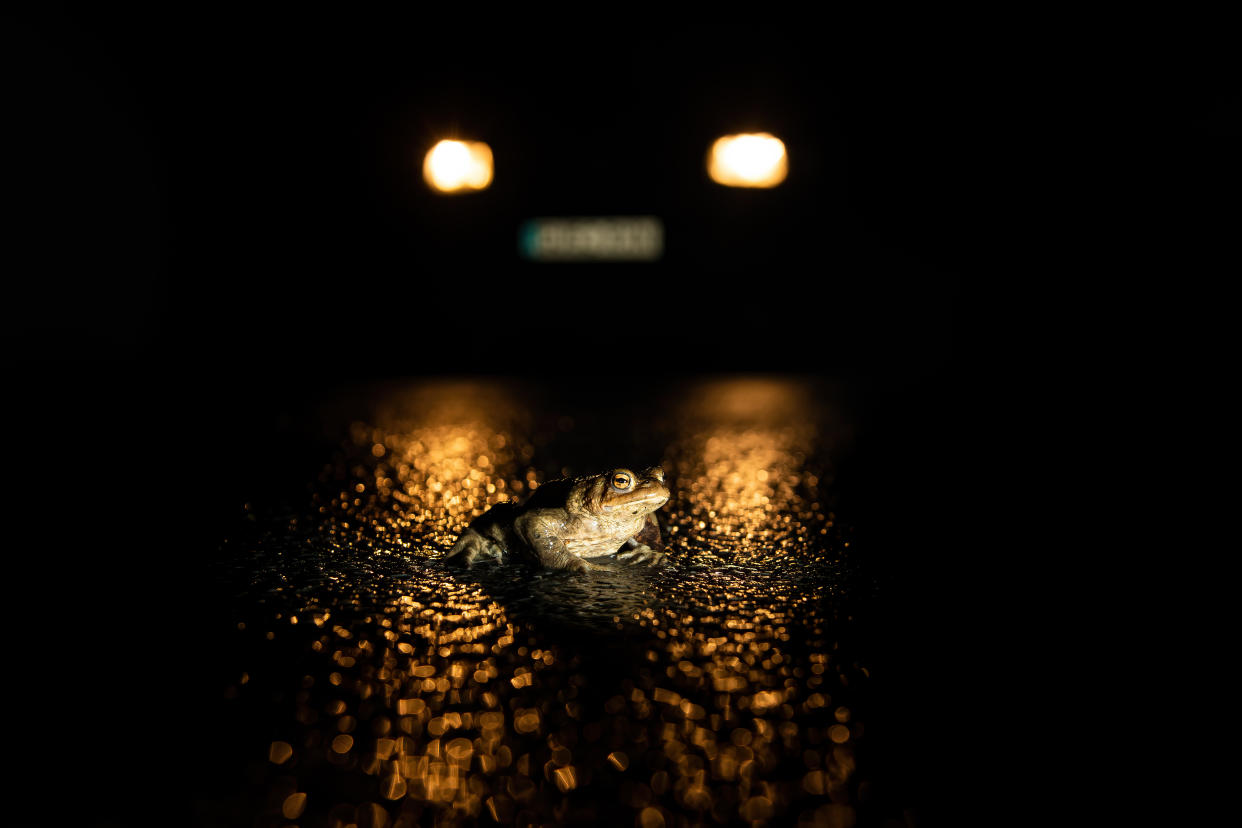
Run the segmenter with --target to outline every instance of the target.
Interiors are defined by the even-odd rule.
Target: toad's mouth
[[[664,505],[669,499],[669,495],[653,492],[643,496],[638,496],[623,501],[601,504],[602,510],[606,512],[628,511],[636,515],[640,510],[653,511]]]

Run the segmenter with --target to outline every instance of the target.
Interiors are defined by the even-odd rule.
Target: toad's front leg
[[[633,537],[626,540],[622,549],[616,554],[616,558],[627,563],[640,563],[653,566],[663,563],[665,558],[664,553],[660,548],[662,540],[658,522],[653,514],[648,514],[641,530]]]
[[[654,549],[644,543],[639,543],[634,537],[626,541],[624,546],[616,555],[617,559],[626,563],[635,564],[644,564],[650,566],[655,566],[664,562],[664,553]]]
[[[533,552],[542,566],[549,569],[560,569],[574,571],[586,571],[595,567],[569,550],[557,532],[558,524],[541,518],[536,512],[518,518],[514,525],[515,530]]]

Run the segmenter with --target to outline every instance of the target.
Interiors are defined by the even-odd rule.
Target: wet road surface
[[[667,388],[647,418],[560,390],[489,381],[433,381],[381,387],[318,408],[319,471],[298,486],[272,485],[228,520],[200,589],[219,598],[205,615],[215,646],[204,656],[211,781],[195,794],[195,819],[206,824],[308,825],[525,824],[677,825],[758,823],[845,826],[901,819],[900,801],[877,801],[873,789],[886,789],[885,762],[868,760],[872,657],[856,616],[867,613],[877,586],[854,557],[851,524],[835,512],[834,462],[852,440],[852,422],[829,388],[795,379],[713,379]],[[660,513],[670,563],[658,568],[615,566],[585,575],[542,571],[516,562],[454,571],[438,561],[472,517],[560,476],[657,463],[664,465],[673,496]]]

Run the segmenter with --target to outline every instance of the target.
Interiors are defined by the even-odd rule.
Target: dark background
[[[459,38],[436,36],[450,23],[434,18],[319,17],[251,12],[241,16],[63,11],[11,28],[8,62],[15,203],[25,204],[14,238],[28,257],[24,278],[14,280],[9,331],[22,358],[117,356],[211,368],[359,376],[483,371],[668,372],[771,370],[926,376],[947,364],[963,265],[991,246],[998,225],[991,167],[1003,157],[1005,84],[981,75],[979,59],[932,43],[863,41],[797,26],[672,29],[627,25],[568,30],[495,25]],[[517,224],[535,215],[658,214],[667,224],[667,253],[658,265],[552,266],[518,263]],[[724,131],[773,131],[789,145],[793,174],[772,191],[735,190],[712,184],[704,172],[705,150]],[[487,140],[497,156],[495,185],[469,197],[437,197],[420,180],[422,156],[435,141],[450,135]],[[627,360],[614,352],[621,327],[634,337]]]
[[[38,644],[14,647],[14,685],[34,708],[65,713],[89,689],[97,713],[69,730],[119,735],[72,784],[89,810],[114,819],[136,798],[175,804],[194,765],[152,767],[150,747],[196,675],[184,662],[197,602],[211,599],[197,579],[221,517],[262,481],[293,480],[320,460],[299,453],[290,418],[319,396],[371,380],[459,374],[517,375],[616,391],[639,417],[648,379],[735,372],[803,373],[842,383],[860,431],[838,477],[842,503],[883,587],[874,632],[889,729],[868,731],[898,790],[930,822],[1016,808],[1003,756],[1032,733],[1012,717],[1013,656],[1027,654],[997,609],[1018,594],[1022,539],[1000,525],[999,467],[1024,468],[1038,457],[1013,417],[1048,394],[1062,342],[1052,310],[1081,311],[1066,286],[1101,287],[1102,276],[1076,279],[1076,244],[1102,231],[1110,142],[1098,128],[1113,119],[1144,122],[1123,72],[1065,83],[1066,53],[1034,48],[1004,25],[982,39],[961,21],[819,25],[794,17],[770,26],[667,26],[628,21],[528,21],[445,38],[452,19],[245,10],[234,13],[89,10],[53,4],[4,26],[5,190],[9,202],[3,330],[11,393],[6,405],[13,615]],[[537,265],[516,259],[516,226],[534,215],[654,214],[666,222],[666,257],[656,265]],[[1161,125],[1196,147],[1177,171],[1189,192],[1220,169],[1236,171],[1237,102],[1208,53],[1188,94],[1168,78],[1147,88],[1172,107]],[[706,179],[704,152],[722,132],[770,130],[789,146],[790,179],[773,191],[727,190]],[[437,197],[421,183],[421,157],[437,139],[451,134],[488,141],[497,157],[494,186],[471,196]],[[62,788],[48,718],[28,716],[12,743],[28,757],[22,813],[44,814]],[[1186,202],[1201,239],[1228,220],[1193,198]],[[961,738],[951,748],[936,740],[948,718]],[[119,771],[148,766],[145,782]]]
[[[196,619],[213,597],[201,574],[222,524],[257,486],[293,485],[322,461],[300,449],[297,418],[315,398],[370,379],[503,373],[615,392],[640,417],[647,382],[708,373],[803,373],[843,384],[859,432],[838,477],[842,508],[869,549],[881,597],[870,632],[880,682],[870,749],[875,777],[893,781],[886,795],[932,822],[970,812],[988,798],[991,758],[974,737],[996,729],[989,693],[998,680],[995,624],[979,619],[977,579],[998,580],[998,566],[976,570],[975,438],[992,430],[992,388],[1003,366],[976,320],[1013,316],[1012,294],[996,283],[1027,268],[1030,246],[1017,240],[1029,206],[1005,193],[1038,177],[1012,106],[1028,96],[1023,79],[998,71],[1005,42],[971,50],[921,31],[817,26],[795,18],[773,26],[493,25],[478,34],[441,38],[443,20],[245,11],[236,15],[54,9],[7,28],[9,196],[20,208],[12,234],[4,335],[17,380],[8,435],[18,447],[13,518],[37,539],[13,556],[16,615],[56,644],[18,663],[30,704],[66,713],[89,691],[95,714],[69,730],[106,747],[72,783],[86,813],[131,821],[137,801],[164,818],[210,777],[191,745],[160,762],[162,741],[215,696],[195,671]],[[531,216],[655,214],[666,222],[666,257],[656,265],[536,265],[516,259],[516,227]],[[706,179],[705,150],[722,132],[769,130],[788,144],[790,179],[771,192],[724,189]],[[495,184],[465,197],[437,197],[421,183],[421,157],[437,139],[452,134],[488,141],[496,156]],[[60,807],[53,720],[31,716],[14,740],[29,757],[22,811],[38,816]]]

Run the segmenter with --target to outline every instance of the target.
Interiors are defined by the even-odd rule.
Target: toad
[[[550,569],[587,570],[595,568],[592,562],[610,558],[627,563],[658,564],[664,556],[652,546],[660,544],[660,531],[654,513],[670,499],[662,467],[651,467],[637,474],[623,467],[602,474],[551,481],[537,488],[523,504],[499,503],[474,520],[460,536],[446,557],[448,563],[467,567],[484,558],[502,560],[509,554],[523,555]]]

